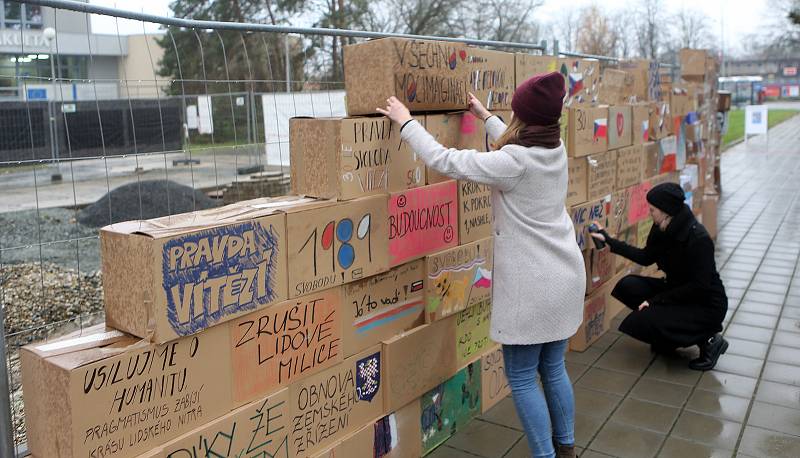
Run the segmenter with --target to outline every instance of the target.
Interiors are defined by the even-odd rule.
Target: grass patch
[[[741,139],[744,137],[744,110],[732,110],[729,114],[729,121],[728,130],[723,139],[723,148],[728,145]],[[798,114],[798,110],[778,109],[768,111],[768,127],[770,128]]]

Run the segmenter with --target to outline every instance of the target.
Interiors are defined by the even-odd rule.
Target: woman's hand
[[[387,106],[385,109],[377,108],[377,111],[387,117],[401,126],[407,122],[413,119],[407,107],[393,95],[387,101]]]
[[[468,93],[469,99],[469,111],[475,116],[482,120],[486,120],[491,114],[483,105],[477,97],[475,97],[473,93]]]
[[[650,305],[648,301],[644,301],[638,308],[639,311],[642,311]]]
[[[596,227],[598,231],[596,232],[589,232],[589,235],[595,239],[600,240],[598,241],[606,242],[606,236],[600,232],[604,231],[604,228],[598,221],[594,220],[591,224]]]

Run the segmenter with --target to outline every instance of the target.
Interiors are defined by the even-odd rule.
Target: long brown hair
[[[491,145],[493,149],[498,150],[507,145],[512,144],[520,144],[519,137],[520,137],[520,133],[527,125],[516,116],[512,116],[511,122],[507,127],[503,134],[499,137],[495,143]]]

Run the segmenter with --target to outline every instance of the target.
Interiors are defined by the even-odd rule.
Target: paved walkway
[[[749,145],[741,144],[723,155],[723,197],[719,212],[720,233],[717,242],[717,261],[730,299],[725,334],[731,345],[713,372],[702,373],[687,369],[685,359],[654,357],[646,346],[612,330],[584,353],[567,353],[567,368],[574,383],[576,399],[576,441],[582,457],[800,457],[800,272],[797,268],[800,249],[800,115],[771,130],[768,148],[763,138],[752,138]],[[530,457],[529,451],[511,399],[507,398],[484,416],[472,422],[429,456],[436,458],[463,457]]]

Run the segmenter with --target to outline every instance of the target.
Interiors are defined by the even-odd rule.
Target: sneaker
[[[716,334],[710,338],[704,344],[700,345],[700,356],[697,358],[689,362],[689,368],[694,370],[705,371],[712,370],[715,366],[720,356],[727,351],[729,344],[722,336],[721,334]]]

